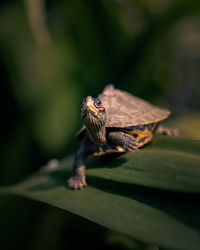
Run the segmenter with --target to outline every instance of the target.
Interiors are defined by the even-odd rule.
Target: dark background
[[[39,168],[53,158],[61,159],[67,155],[74,153],[78,146],[73,136],[81,126],[79,114],[81,98],[88,95],[97,96],[108,83],[113,83],[118,88],[126,90],[155,104],[170,108],[173,113],[171,120],[187,115],[187,125],[200,110],[200,0],[194,0],[131,0],[61,0],[57,1],[49,0],[26,0],[22,1],[5,0],[0,2],[0,92],[1,116],[0,144],[1,154],[0,181],[1,186],[15,184]],[[77,249],[81,245],[88,249],[127,249],[135,247],[135,249],[148,249],[138,245],[130,239],[112,232],[76,216],[42,204],[15,197],[0,197],[0,211],[3,222],[1,223],[2,231],[1,249]],[[77,243],[77,235],[81,241]]]

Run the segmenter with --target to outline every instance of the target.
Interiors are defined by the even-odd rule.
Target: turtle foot
[[[156,133],[157,133],[169,136],[179,136],[179,132],[178,129],[173,128],[169,128],[162,125],[159,125],[157,129],[156,128]]]
[[[83,190],[83,187],[86,186],[87,186],[86,179],[85,181],[85,176],[72,176],[68,181],[68,186],[71,188],[75,190],[79,189]]]

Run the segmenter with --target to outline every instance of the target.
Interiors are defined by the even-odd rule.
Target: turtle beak
[[[94,106],[93,102],[93,98],[90,96],[86,97],[83,101],[84,102],[82,107],[81,109],[82,113],[83,113],[88,110],[92,111],[96,116],[98,112],[98,109]]]
[[[86,107],[91,108],[89,107],[93,106],[93,101],[91,96],[88,96],[86,99],[85,103]]]
[[[82,100],[82,104],[81,111],[83,112],[89,108],[91,107],[89,106],[93,105],[92,101],[92,98],[93,97],[89,96],[87,97]]]

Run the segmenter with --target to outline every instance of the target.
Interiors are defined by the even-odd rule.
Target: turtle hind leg
[[[173,128],[169,128],[159,124],[155,131],[155,133],[161,134],[169,136],[179,136],[179,131],[177,129]]]

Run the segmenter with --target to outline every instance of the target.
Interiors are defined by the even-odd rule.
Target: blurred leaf
[[[150,144],[143,149],[133,153],[128,153],[123,155],[112,161],[99,162],[91,157],[88,162],[88,167],[96,167],[96,169],[88,169],[87,172],[89,186],[82,191],[74,191],[67,188],[66,180],[71,174],[71,168],[73,161],[73,157],[69,157],[61,163],[59,168],[50,171],[48,165],[18,185],[5,189],[9,192],[47,203],[79,215],[108,228],[133,237],[136,239],[158,245],[165,248],[182,249],[199,249],[200,239],[199,198],[197,194],[200,190],[200,158],[199,154],[200,150],[200,141],[191,140],[179,138],[156,137]],[[196,194],[188,194],[189,192],[196,193]]]
[[[127,51],[124,51],[124,55],[120,55],[119,59],[116,59],[112,67],[110,76],[114,82],[125,81],[130,75],[134,75],[137,70],[137,66],[141,65],[142,60],[145,58],[149,51],[153,50],[155,46],[161,37],[166,36],[167,33],[173,26],[175,24],[182,19],[190,16],[199,15],[200,9],[200,2],[196,0],[192,0],[192,2],[187,0],[179,0],[177,1],[173,1],[165,11],[153,16],[149,16],[148,25],[141,33],[136,39],[136,43],[132,47],[128,47]],[[122,58],[127,58],[123,61]]]
[[[181,135],[185,137],[195,139],[199,139],[200,141],[200,113],[195,113],[191,111],[191,112],[178,117],[172,121],[169,122],[170,126],[171,126],[175,127],[179,129]]]
[[[45,19],[45,10],[44,12],[45,6],[45,1],[43,0],[33,0],[35,1],[29,0],[25,0],[25,3],[27,14],[31,28],[32,31],[35,39],[38,44],[38,45],[42,47],[49,46],[51,42],[50,36],[48,30],[46,26]]]

